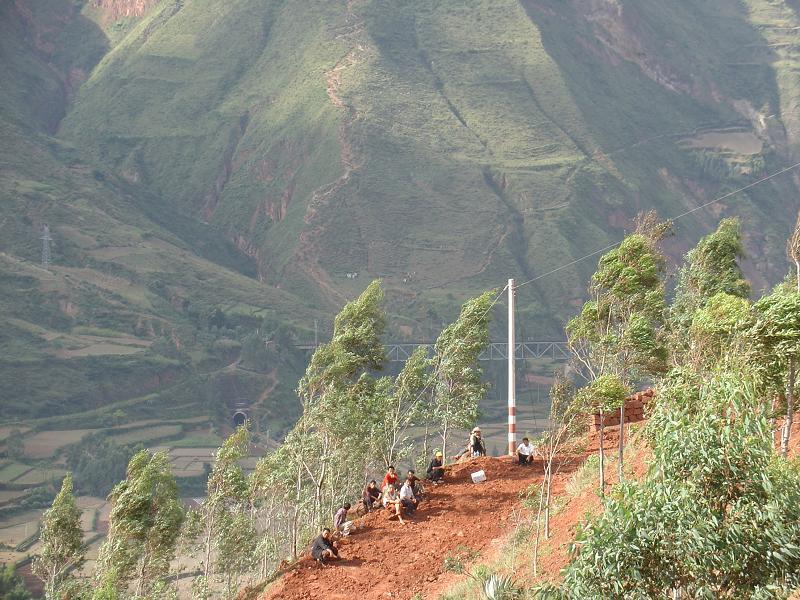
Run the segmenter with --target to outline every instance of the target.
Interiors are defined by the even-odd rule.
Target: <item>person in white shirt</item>
[[[533,464],[534,456],[536,452],[536,448],[530,443],[529,438],[524,437],[521,444],[517,448],[517,453],[519,464],[522,465]]]
[[[400,499],[399,495],[395,488],[394,484],[389,483],[384,489],[382,496],[382,502],[384,507],[389,510],[392,514],[397,516],[401,524],[406,524],[402,517],[402,512],[403,508]]]
[[[402,487],[399,495],[402,506],[410,513],[414,512],[417,508],[418,502],[414,494],[413,487],[413,481],[411,478],[407,478]]]

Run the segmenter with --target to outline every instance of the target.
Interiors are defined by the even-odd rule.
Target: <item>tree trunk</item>
[[[601,497],[604,494],[605,489],[604,468],[604,414],[601,408],[600,413],[599,447],[599,466],[600,488]]]
[[[429,429],[430,425],[426,421],[423,448],[423,458],[424,456],[423,464],[429,460]]]
[[[546,464],[545,480],[546,488],[544,520],[544,536],[547,541],[550,537],[550,514],[552,493],[552,468],[553,452],[550,452],[550,456]]]
[[[136,588],[136,596],[143,596],[143,590],[145,574],[146,566],[146,557],[142,557],[141,562],[141,566],[139,570],[138,577],[139,577]]]
[[[292,543],[292,558],[297,560],[298,552],[298,533],[299,521],[300,505],[302,482],[302,467],[298,462],[296,485],[296,496],[294,506],[292,522],[291,545]]]
[[[797,291],[800,292],[800,261],[795,261],[796,271],[796,283]]]
[[[791,428],[793,423],[794,401],[794,392],[796,371],[794,358],[790,358],[789,363],[789,367],[786,414],[781,443],[781,453],[784,458],[788,456],[789,445],[791,434]]]
[[[447,444],[448,428],[448,424],[446,418],[443,424],[442,437],[442,448],[443,458],[445,463],[448,455],[446,450]]]
[[[208,586],[208,580],[210,568],[210,560],[212,544],[212,536],[214,524],[214,513],[212,512],[208,518],[209,520],[207,524],[205,546],[204,572],[203,573],[206,582],[206,586]]]
[[[536,531],[532,564],[532,571],[535,578],[538,574],[538,561],[540,540],[541,524],[541,516],[543,511],[544,499],[544,481],[542,487],[540,490],[540,500],[536,520]]]
[[[624,457],[624,434],[625,432],[624,428],[625,408],[624,401],[620,409],[620,421],[619,436],[618,459],[618,481],[621,483],[624,479],[623,465]]]

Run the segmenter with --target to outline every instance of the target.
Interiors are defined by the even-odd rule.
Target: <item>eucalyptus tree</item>
[[[574,410],[580,410],[584,412],[600,414],[600,428],[598,438],[599,475],[600,489],[601,494],[605,492],[604,427],[604,415],[621,408],[631,390],[618,376],[609,374],[601,375],[579,390],[576,394],[574,400]],[[623,478],[622,465],[622,458],[621,453],[618,462],[620,482]],[[622,422],[620,428],[620,436],[622,436]],[[620,444],[620,453],[623,449]]]
[[[561,451],[563,445],[576,430],[581,415],[574,400],[575,388],[563,373],[555,371],[553,383],[549,391],[550,413],[546,428],[537,444],[537,450],[544,463],[544,475],[540,489],[534,541],[533,561],[533,575],[537,577],[540,540],[543,525],[544,540],[550,539],[550,518],[552,510],[552,486],[554,477],[564,463],[563,457],[556,466],[555,460]]]
[[[543,588],[538,597],[571,599],[588,598],[648,599],[673,597],[747,599],[786,598],[800,586],[800,472],[794,462],[784,461],[775,451],[767,417],[751,374],[739,371],[719,374],[706,380],[700,389],[663,388],[662,395],[697,394],[698,412],[691,414],[673,408],[688,402],[684,398],[660,404],[648,428],[653,438],[653,461],[644,481],[623,483],[605,502],[604,511],[580,528],[571,549],[572,559],[564,571],[563,586]]]
[[[666,371],[667,350],[664,338],[665,310],[664,285],[665,259],[656,245],[670,229],[670,223],[657,223],[652,213],[641,219],[636,232],[627,236],[618,246],[601,257],[589,287],[589,300],[584,304],[580,313],[568,322],[566,330],[569,345],[579,371],[590,384],[603,377],[610,377],[620,381],[623,386],[638,378]],[[595,407],[601,412],[601,422],[606,410],[619,408],[598,400]],[[603,448],[601,431],[600,454],[600,471],[603,472]],[[623,438],[621,425],[619,453],[622,457]],[[622,476],[622,460],[618,466]],[[601,490],[604,484],[601,475]],[[582,395],[586,401],[590,396]]]
[[[787,243],[787,254],[789,258],[794,265],[795,269],[795,280],[796,290],[800,293],[800,211],[798,215],[794,230]]]
[[[53,501],[51,508],[43,513],[41,528],[39,553],[33,558],[32,572],[44,583],[44,592],[46,600],[53,600],[61,597],[60,590],[68,578],[71,570],[79,567],[84,561],[85,551],[80,520],[81,511],[77,508],[73,491],[73,479],[71,474],[67,474],[62,482],[60,490]]]
[[[120,596],[132,585],[136,598],[148,595],[159,582],[163,582],[169,573],[170,561],[174,558],[177,542],[185,515],[174,476],[171,471],[168,454],[164,452],[150,453],[144,449],[132,457],[127,468],[126,478],[115,486],[109,496],[111,506],[108,535],[99,552],[95,575],[99,597],[107,597],[111,588]]]
[[[184,534],[191,547],[201,552],[202,575],[194,580],[193,597],[208,598],[215,595],[214,582],[219,580],[225,584],[224,596],[233,597],[237,591],[241,576],[252,567],[255,553],[256,537],[253,521],[247,517],[249,505],[248,498],[249,492],[248,479],[238,461],[248,455],[250,438],[247,428],[243,426],[237,429],[219,448],[207,483],[206,496],[199,507],[189,512]]]
[[[722,361],[737,363],[742,355],[749,352],[750,340],[742,336],[742,332],[746,331],[752,326],[752,316],[748,299],[722,292],[718,292],[706,300],[703,305],[695,309],[692,315],[688,330],[684,336],[686,351],[683,355],[684,364],[701,373],[709,372],[718,367]]]
[[[765,378],[773,391],[786,398],[786,411],[781,440],[781,451],[785,457],[788,452],[794,413],[794,407],[797,367],[800,362],[800,292],[783,285],[777,287],[772,293],[759,299],[753,306],[754,323],[749,333],[758,363],[762,365]]]
[[[682,355],[688,350],[687,337],[695,311],[704,307],[711,298],[720,293],[740,298],[747,298],[750,292],[750,286],[739,265],[739,261],[744,255],[740,223],[738,218],[727,218],[720,221],[716,230],[702,238],[694,249],[690,250],[686,255],[682,266],[678,273],[674,299],[669,311],[671,334],[670,338],[674,362],[679,362]]]
[[[381,378],[376,385],[377,400],[375,404],[376,412],[374,424],[374,433],[369,437],[375,441],[378,453],[385,466],[393,464],[408,453],[409,443],[408,429],[413,425],[423,423],[426,417],[425,409],[429,401],[427,392],[431,381],[428,371],[430,364],[427,347],[419,346],[406,361],[402,370],[395,379]]]
[[[317,348],[298,387],[303,412],[296,425],[287,437],[294,461],[298,462],[303,474],[312,481],[315,518],[321,522],[325,513],[325,496],[331,501],[331,490],[336,488],[329,480],[334,474],[344,479],[336,484],[343,484],[346,492],[360,484],[349,467],[357,466],[361,474],[367,457],[366,445],[377,400],[376,384],[372,373],[382,369],[386,360],[383,338],[386,325],[386,317],[382,307],[383,293],[379,280],[372,281],[357,299],[348,303],[336,317],[331,341]]]
[[[474,424],[478,415],[478,404],[489,386],[482,381],[482,371],[478,362],[479,355],[488,346],[489,336],[490,309],[497,290],[490,290],[463,303],[458,319],[444,329],[435,343],[432,364],[434,370],[432,383],[433,393],[432,415],[438,424],[442,443],[442,451],[446,457],[448,437],[453,428],[467,428]]]
[[[249,479],[249,498],[251,515],[256,525],[258,533],[258,541],[255,553],[259,574],[262,581],[267,579],[275,566],[284,558],[296,557],[301,538],[311,538],[310,519],[300,517],[309,514],[310,503],[298,493],[296,471],[297,465],[292,462],[285,444],[273,452],[267,454],[260,459]]]

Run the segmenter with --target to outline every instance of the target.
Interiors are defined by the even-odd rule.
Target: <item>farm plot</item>
[[[0,522],[0,543],[12,548],[16,546],[29,537],[34,534],[37,530],[41,515],[41,511],[29,511],[10,517]]]
[[[213,447],[215,451],[222,444],[223,440],[215,434],[203,431],[194,431],[180,439],[169,441],[164,443],[164,447],[187,449],[203,449],[209,447]]]
[[[62,469],[44,469],[36,468],[30,470],[22,476],[14,480],[13,483],[27,485],[39,485],[45,483],[52,482],[58,484],[65,474],[67,472]]]
[[[41,431],[24,440],[24,451],[25,455],[35,459],[48,458],[56,455],[58,451],[67,446],[78,442],[90,433],[98,430],[94,429],[78,429],[76,430],[65,430]]]
[[[97,532],[102,523],[107,523],[110,512],[110,504],[105,500],[101,498],[89,496],[80,496],[76,498],[76,505],[82,511],[81,516],[81,527],[84,532],[88,534]]]
[[[109,436],[110,439],[120,445],[151,442],[178,435],[183,431],[183,425],[162,425],[160,426],[148,427],[124,431]]]
[[[193,477],[201,475],[205,472],[204,464],[209,463],[209,458],[199,459],[196,457],[177,457],[171,461],[171,466],[173,474],[177,477]]]
[[[0,468],[0,483],[10,483],[33,469],[31,466],[16,462],[11,462]]]
[[[29,430],[29,428],[20,426],[15,426],[12,425],[8,426],[4,426],[0,427],[0,442],[4,441],[11,433],[16,430],[23,434]]]
[[[0,491],[0,506],[2,506],[24,496],[28,492],[24,491]]]

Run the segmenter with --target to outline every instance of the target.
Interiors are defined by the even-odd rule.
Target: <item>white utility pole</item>
[[[509,455],[515,455],[517,443],[516,428],[516,410],[515,377],[515,311],[514,296],[515,290],[514,283],[514,279],[508,279],[508,349],[507,353],[508,359],[508,447]]]

